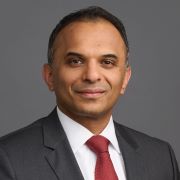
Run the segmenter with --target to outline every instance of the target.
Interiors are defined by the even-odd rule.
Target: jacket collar
[[[144,163],[144,158],[140,152],[141,149],[137,142],[132,134],[132,130],[115,122],[115,128],[116,134],[118,141],[122,154],[125,166],[126,176],[127,180],[144,180],[148,179],[147,175],[148,175],[146,167]]]
[[[83,177],[77,162],[71,148],[67,138],[58,118],[57,113],[55,108],[52,113],[46,118],[44,120],[43,125],[44,145],[50,150],[48,154],[47,153],[46,158],[51,167],[54,171],[59,179],[78,180],[83,180]]]

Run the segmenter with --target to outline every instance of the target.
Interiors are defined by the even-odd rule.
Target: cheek
[[[115,73],[111,73],[111,74],[107,79],[107,80],[111,86],[111,88],[115,91],[120,92],[120,91],[122,87],[124,77],[122,73],[118,72],[113,72]]]
[[[59,70],[58,72],[60,73],[56,73],[54,76],[56,89],[59,91],[64,91],[64,90],[68,91],[72,89],[71,88],[73,85],[74,84],[76,83],[77,79],[76,75],[71,73],[67,71]]]

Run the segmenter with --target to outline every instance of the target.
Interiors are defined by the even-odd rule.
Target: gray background
[[[78,0],[74,1],[64,0],[36,0],[32,1],[22,0],[1,0],[0,5],[0,136],[29,124],[39,118],[48,114],[55,107],[55,99],[53,94],[48,91],[44,82],[43,83],[41,72],[42,66],[46,61],[46,53],[49,34],[61,17],[74,10],[91,5],[100,5],[122,19],[126,27],[131,49],[130,56],[130,61],[132,68],[132,78],[126,93],[119,102],[114,113],[115,119],[121,123],[135,129],[164,140],[170,142],[175,152],[179,165],[180,163],[180,134],[179,130],[180,124],[180,84],[179,75],[180,61],[179,56],[180,50],[179,46],[180,40],[180,0],[121,0],[115,1],[105,0],[98,1]]]

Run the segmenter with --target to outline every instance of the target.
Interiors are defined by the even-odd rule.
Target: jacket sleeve
[[[0,146],[0,180],[18,180],[15,178],[15,174],[14,172],[10,161],[8,157],[8,155]]]
[[[174,174],[173,180],[180,180],[180,174],[177,162],[177,160],[176,160],[174,152],[170,145],[169,144],[169,149],[171,156],[172,163],[173,169],[173,176]]]

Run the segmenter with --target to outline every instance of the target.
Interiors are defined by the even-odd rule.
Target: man
[[[112,120],[112,110],[119,97],[124,94],[131,75],[131,68],[128,61],[128,56],[129,48],[125,30],[123,24],[115,17],[100,7],[90,7],[71,14],[63,18],[54,29],[49,39],[48,56],[48,64],[44,64],[43,75],[49,89],[55,93],[57,102],[57,106],[49,116],[43,118],[24,128],[4,137],[0,141],[0,179],[5,180],[80,180],[84,179],[93,180],[113,180],[117,179],[124,180],[179,180],[177,163],[172,149],[169,144],[160,140],[153,138],[123,126]]]

